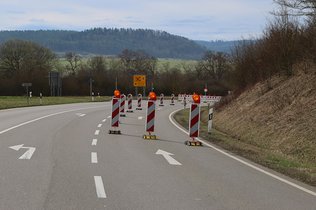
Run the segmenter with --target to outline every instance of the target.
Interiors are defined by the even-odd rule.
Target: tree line
[[[63,95],[90,95],[90,84],[92,83],[94,94],[112,95],[117,81],[118,88],[125,93],[133,93],[132,76],[136,74],[143,74],[147,76],[147,92],[153,88],[157,93],[172,94],[196,92],[202,94],[205,86],[207,86],[211,95],[225,95],[231,90],[242,91],[261,81],[269,81],[275,75],[281,75],[292,76],[295,65],[302,62],[316,64],[316,3],[312,0],[275,0],[278,6],[277,10],[272,13],[276,16],[264,31],[263,35],[260,39],[241,41],[234,49],[231,55],[219,52],[206,51],[200,58],[196,64],[187,64],[180,67],[171,67],[167,62],[158,68],[159,61],[156,56],[143,50],[125,49],[117,53],[115,57],[107,58],[103,56],[92,56],[86,62],[77,51],[68,51],[63,55],[64,65],[62,65],[60,59],[49,49],[30,41],[10,40],[0,45],[0,95],[21,95],[25,92],[20,83],[27,82],[33,82],[32,90],[35,95],[40,92],[49,95],[48,72],[57,70],[62,76],[62,89]],[[96,29],[95,33],[105,33],[103,29]],[[124,33],[133,33],[127,29]],[[162,32],[159,36],[165,36]]]
[[[128,29],[106,28],[95,28],[79,32],[77,31],[51,30],[43,30],[33,31],[29,30],[23,31],[0,31],[0,44],[11,39],[17,39],[31,41],[46,47],[56,52],[76,52],[82,54],[113,55],[116,55],[125,49],[135,50],[133,51],[141,50],[145,51],[151,55],[162,58],[199,59],[207,49],[199,45],[193,41],[183,37],[170,34],[166,32],[146,29]]]
[[[225,94],[230,88],[227,81],[229,73],[231,69],[229,56],[223,53],[207,52],[201,60],[196,64],[184,64],[180,67],[171,67],[168,62],[158,69],[158,59],[141,50],[137,51],[126,49],[121,52],[115,57],[109,58],[102,56],[93,56],[87,59],[83,59],[77,52],[66,52],[63,57],[63,65],[60,59],[50,50],[33,42],[18,40],[10,40],[0,46],[0,95],[23,95],[25,91],[21,85],[22,83],[29,82],[33,84],[32,91],[34,95],[42,94],[50,95],[48,77],[50,71],[55,71],[59,72],[62,78],[62,91],[63,95],[90,95],[90,80],[92,83],[92,90],[95,94],[108,95],[112,95],[117,82],[118,88],[125,93],[134,93],[135,89],[133,86],[132,76],[136,74],[147,75],[147,82],[146,93],[152,89],[159,93],[163,93],[167,95],[182,93],[190,93],[194,91],[202,93],[206,84],[211,91],[211,94]]]
[[[316,60],[316,0],[274,0],[278,8],[272,13],[275,17],[265,29],[263,35],[260,39],[253,41],[242,42],[234,48],[233,57],[234,69],[233,73],[235,89],[242,90],[255,84],[260,81],[267,81],[267,85],[273,75],[281,75],[292,76],[295,65],[300,63],[311,64],[315,64]]]

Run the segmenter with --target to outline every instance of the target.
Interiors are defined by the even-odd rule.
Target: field
[[[189,60],[175,59],[171,59],[159,58],[157,61],[157,71],[162,71],[168,68],[170,69],[172,68],[176,68],[182,70],[182,71],[188,68],[192,69],[197,63],[199,61],[195,60]],[[119,62],[119,59],[117,58],[107,58],[105,59],[107,66],[108,69],[111,68],[111,63],[115,62]],[[66,58],[60,58],[59,61],[59,69],[65,69],[66,65],[67,67],[67,61],[64,59]],[[89,58],[90,57],[83,57],[81,60],[81,64],[86,65],[89,59]]]
[[[33,97],[29,99],[29,105],[26,97],[14,96],[0,96],[0,109],[4,109],[22,107],[32,106],[51,105],[62,104],[77,103],[90,102],[92,101],[91,97],[43,97],[42,100],[42,104],[39,97]],[[95,102],[109,101],[111,97],[106,96],[102,96],[101,98],[95,97]]]

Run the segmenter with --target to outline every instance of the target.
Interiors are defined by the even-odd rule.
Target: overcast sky
[[[268,21],[271,17],[270,13],[275,6],[272,0],[0,0],[0,30],[50,29],[85,30],[93,27],[122,28],[143,28],[159,30],[163,30],[173,34],[184,36],[196,40],[232,40],[244,38],[254,38],[260,36]]]

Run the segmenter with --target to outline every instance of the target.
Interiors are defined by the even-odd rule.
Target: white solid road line
[[[72,112],[81,110],[97,108],[101,108],[101,106],[96,106],[94,107],[81,108],[77,109],[69,110],[55,113],[47,115],[31,120],[27,121],[17,125],[11,127],[2,131],[0,131],[0,134],[2,134],[19,127],[35,122],[46,118],[62,114]]]
[[[91,163],[98,163],[97,153],[96,152],[92,152],[91,155]]]
[[[95,133],[95,135],[99,135],[100,131],[101,130],[96,130]]]
[[[95,146],[97,145],[97,139],[93,139],[92,142],[93,143],[90,145]]]
[[[82,117],[86,115],[87,114],[77,113],[76,114],[77,116]]]
[[[106,195],[103,183],[102,178],[101,176],[94,176],[96,191],[98,198],[106,198]]]
[[[243,160],[228,153],[220,149],[215,147],[210,144],[199,138],[196,139],[200,141],[203,143],[203,144],[225,155],[241,163],[258,171],[263,173],[280,181],[298,189],[307,193],[311,195],[316,196],[316,192],[314,192],[299,185],[282,178],[278,176],[256,166]],[[188,134],[190,134],[188,132],[177,124],[172,117],[176,112],[181,110],[183,109],[179,109],[169,114],[169,121],[180,130],[185,133]]]
[[[98,126],[96,127],[101,128],[102,124],[98,124]]]

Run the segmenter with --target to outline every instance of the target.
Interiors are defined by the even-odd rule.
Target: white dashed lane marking
[[[97,139],[93,139],[92,142],[93,143],[90,145],[95,146],[97,145]]]
[[[106,195],[104,187],[103,181],[101,176],[94,176],[96,191],[98,198],[106,198]]]
[[[101,130],[96,130],[95,133],[95,135],[99,135],[100,131]]]
[[[97,153],[96,152],[92,152],[91,155],[91,163],[98,163]]]

